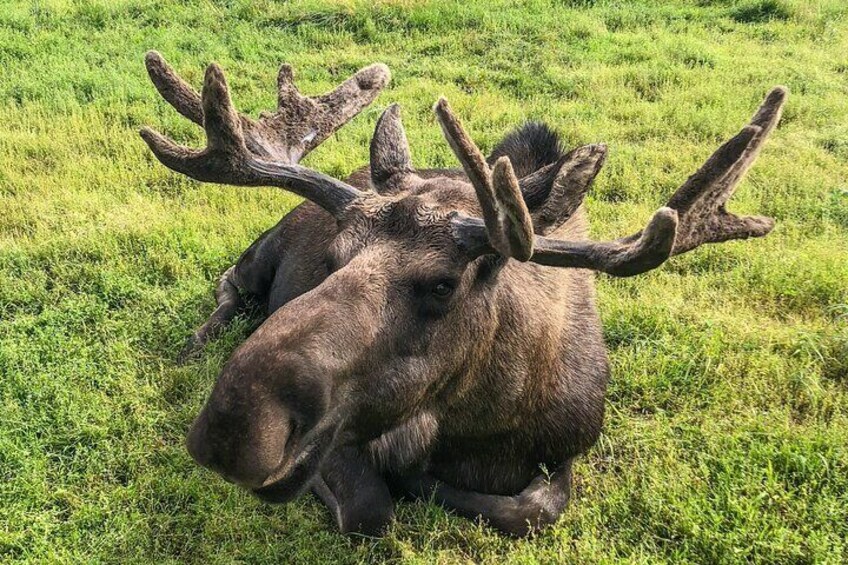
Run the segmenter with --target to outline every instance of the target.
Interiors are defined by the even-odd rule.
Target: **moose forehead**
[[[345,249],[350,251],[381,241],[392,241],[409,248],[424,247],[430,252],[442,250],[451,254],[460,251],[453,238],[450,219],[455,212],[474,212],[478,206],[473,191],[468,183],[445,177],[428,179],[417,178],[399,195],[387,196],[370,193],[354,206],[350,212],[340,223],[340,233],[335,246],[340,250]]]

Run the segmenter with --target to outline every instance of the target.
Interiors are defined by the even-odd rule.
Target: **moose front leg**
[[[352,447],[343,447],[330,454],[322,465],[320,476],[312,483],[312,490],[331,512],[340,531],[345,534],[354,533],[372,536],[382,535],[394,516],[394,506],[388,487],[384,480],[358,448]]]
[[[216,288],[215,296],[217,304],[216,308],[203,325],[190,336],[177,358],[177,363],[182,364],[202,349],[206,343],[225,328],[233,319],[243,304],[241,296],[233,278],[235,264],[223,273]]]
[[[422,475],[400,479],[401,487],[410,495],[427,500],[432,500],[464,517],[471,519],[479,518],[493,527],[509,535],[520,537],[530,535],[556,522],[569,503],[572,475],[571,469],[573,459],[570,459],[551,474],[540,474],[521,492],[513,496],[487,494],[459,489],[443,483],[429,475]]]

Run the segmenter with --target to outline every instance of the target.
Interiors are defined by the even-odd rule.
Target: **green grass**
[[[164,0],[2,2],[0,18],[0,560],[53,562],[340,563],[380,561],[420,563],[705,562],[839,563],[848,560],[848,6],[841,0],[536,1],[470,0],[451,2],[206,2],[190,5]],[[298,201],[280,191],[202,185],[173,174],[154,160],[135,131],[146,123],[199,145],[203,135],[162,101],[146,77],[141,57],[148,48],[159,49],[181,73],[198,86],[206,63],[217,60],[227,71],[237,105],[251,114],[273,106],[276,65],[291,61],[306,93],[322,92],[364,64],[382,60],[393,69],[394,80],[377,102],[309,157],[306,164],[341,177],[366,161],[369,136],[383,107],[399,101],[418,166],[455,165],[429,110],[439,94],[446,94],[485,150],[525,118],[546,119],[573,145],[604,140],[612,150],[588,202],[594,236],[616,237],[636,230],[709,153],[744,124],[771,85],[785,84],[793,91],[782,121],[733,203],[734,210],[773,215],[779,225],[767,239],[701,248],[645,276],[622,280],[599,278],[599,301],[614,364],[605,430],[600,442],[578,465],[573,503],[556,527],[531,540],[512,541],[433,506],[400,504],[397,523],[382,541],[337,535],[325,510],[309,497],[284,507],[265,506],[192,464],[182,445],[183,436],[228,355],[251,329],[243,319],[195,363],[179,368],[172,362],[188,333],[213,309],[212,283],[252,240]]]

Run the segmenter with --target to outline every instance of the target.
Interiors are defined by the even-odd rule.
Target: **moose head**
[[[736,217],[724,206],[777,122],[787,91],[779,87],[772,91],[749,125],[717,150],[638,233],[612,241],[591,241],[584,238],[583,198],[604,162],[606,147],[600,143],[557,154],[542,166],[532,166],[507,149],[486,160],[444,98],[435,105],[435,117],[463,170],[415,170],[397,104],[381,115],[370,145],[370,167],[343,182],[297,164],[297,160],[370,101],[389,75],[382,65],[366,68],[332,94],[316,100],[303,97],[292,85],[288,66],[280,72],[280,112],[253,122],[235,111],[220,67],[208,67],[201,97],[183,83],[153,54],[147,60],[159,90],[179,111],[206,129],[207,145],[202,151],[186,148],[147,128],[140,133],[158,159],[169,168],[198,180],[245,186],[272,186],[292,191],[320,208],[322,221],[333,225],[332,236],[310,248],[324,272],[318,285],[278,307],[235,352],[223,368],[207,402],[191,427],[187,444],[191,455],[201,464],[272,502],[288,501],[314,483],[328,454],[345,446],[387,445],[393,430],[404,429],[425,461],[441,442],[455,438],[508,436],[524,418],[522,434],[541,444],[558,429],[557,418],[577,420],[559,456],[533,455],[559,464],[593,444],[601,424],[607,367],[592,298],[590,270],[627,277],[655,269],[672,256],[705,244],[766,235],[774,221],[760,217]],[[461,487],[501,494],[523,489],[529,478],[522,476],[475,486],[473,479],[456,479]],[[296,235],[307,240],[315,235],[303,227]],[[574,336],[574,343],[563,343],[563,335]]]

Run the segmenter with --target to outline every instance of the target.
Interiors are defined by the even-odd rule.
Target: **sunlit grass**
[[[839,0],[581,1],[206,2],[188,5],[166,0],[75,2],[4,3],[0,20],[0,560],[160,562],[521,562],[843,562],[848,560],[848,38],[848,6]],[[148,123],[185,142],[201,143],[202,134],[163,102],[146,78],[141,57],[151,47],[161,51],[186,78],[199,86],[206,62],[222,63],[239,107],[254,114],[273,105],[277,64],[290,61],[305,92],[323,92],[366,63],[385,61],[393,71],[393,82],[375,103],[307,159],[308,165],[341,177],[364,163],[375,120],[386,104],[399,101],[417,166],[455,166],[430,112],[438,95],[447,94],[484,150],[525,119],[545,119],[571,144],[605,141],[611,153],[588,201],[595,237],[616,237],[633,231],[721,142],[741,128],[771,86],[784,83],[792,92],[783,120],[733,202],[733,210],[776,216],[778,227],[767,239],[703,248],[645,276],[621,280],[599,278],[599,300],[614,365],[605,430],[600,442],[578,466],[573,504],[557,526],[532,540],[513,541],[429,505],[400,505],[397,524],[383,541],[336,535],[327,512],[309,497],[285,507],[264,506],[193,465],[182,446],[184,433],[230,351],[253,327],[243,319],[187,368],[172,363],[187,334],[213,309],[212,283],[249,243],[298,201],[279,191],[202,185],[173,174],[156,162],[135,132]]]

